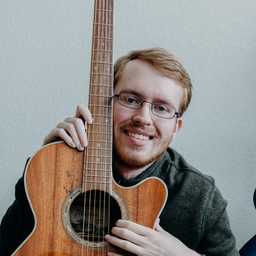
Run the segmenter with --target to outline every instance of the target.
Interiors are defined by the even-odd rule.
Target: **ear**
[[[182,115],[180,118],[179,116],[176,120],[176,122],[173,133],[173,139],[175,138],[178,132],[182,129],[184,125],[184,120]]]

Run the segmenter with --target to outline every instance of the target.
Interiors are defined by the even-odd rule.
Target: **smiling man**
[[[216,187],[213,179],[203,174],[186,162],[180,154],[170,148],[170,144],[183,125],[183,114],[186,110],[190,102],[192,93],[192,85],[188,74],[176,57],[163,49],[154,48],[143,50],[134,51],[120,58],[115,65],[113,107],[114,165],[113,173],[116,182],[124,186],[131,186],[150,176],[156,176],[164,181],[168,189],[168,198],[157,225],[154,230],[126,220],[119,220],[114,228],[105,238],[108,242],[127,251],[136,255],[146,255],[191,256],[196,255],[219,256],[232,256],[239,255],[235,248],[235,240],[230,228],[226,208],[227,204]],[[0,247],[1,255],[9,255],[26,236],[33,224],[32,218],[24,192],[23,178],[16,185],[16,199],[14,203],[9,209],[2,222],[0,236]],[[93,118],[86,107],[79,105],[74,117],[68,117],[57,125],[45,138],[44,144],[62,139],[70,146],[82,151],[87,145],[86,126],[93,122]],[[107,255],[118,255],[112,251]]]

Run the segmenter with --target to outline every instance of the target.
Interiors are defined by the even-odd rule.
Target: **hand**
[[[118,220],[115,227],[112,228],[112,235],[106,235],[105,237],[106,241],[117,247],[124,249],[124,250],[139,256],[194,256],[199,255],[194,251],[185,246],[182,242],[161,228],[159,224],[157,224],[155,230],[149,228],[135,223],[130,221],[124,220]],[[109,256],[118,256],[119,254],[111,252],[107,252]]]
[[[78,105],[76,109],[76,112],[74,117],[69,117],[67,118],[63,121],[58,124],[57,125],[45,138],[43,142],[43,145],[56,141],[61,139],[62,140],[68,145],[73,148],[76,148],[81,151],[86,147],[88,143],[87,138],[86,131],[87,123],[90,124],[92,123],[92,117],[90,111],[83,105]]]

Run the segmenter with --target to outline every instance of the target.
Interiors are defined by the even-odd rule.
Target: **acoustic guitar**
[[[166,201],[167,191],[165,184],[159,178],[149,178],[132,187],[122,187],[115,182],[112,175],[112,112],[113,78],[112,51],[113,37],[113,0],[95,0],[94,7],[90,80],[89,97],[89,108],[94,119],[93,124],[88,126],[88,146],[86,151],[80,152],[69,147],[64,142],[55,142],[41,148],[30,160],[25,171],[25,190],[35,221],[33,231],[12,255],[19,256],[98,256],[107,255],[108,250],[112,250],[110,246],[104,239],[105,234],[111,233],[111,229],[119,218],[126,219],[153,228]]]

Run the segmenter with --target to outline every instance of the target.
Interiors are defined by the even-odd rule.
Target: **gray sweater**
[[[162,179],[166,184],[168,188],[168,199],[164,209],[160,217],[160,225],[167,231],[179,239],[190,248],[201,254],[209,256],[234,256],[239,254],[235,247],[235,239],[231,231],[227,214],[226,209],[227,204],[219,191],[215,185],[213,178],[204,175],[186,162],[182,156],[172,149],[168,149],[162,158],[134,179],[126,180],[118,175],[117,171],[114,171],[115,180],[120,184],[124,186],[128,186],[133,185],[150,176],[156,176]]]

